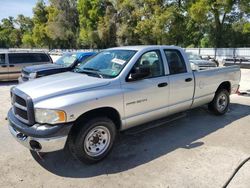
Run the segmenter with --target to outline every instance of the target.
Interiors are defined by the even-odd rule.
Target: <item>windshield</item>
[[[127,62],[131,59],[136,52],[137,51],[131,50],[106,50],[101,52],[95,56],[80,63],[77,66],[74,70],[74,72],[83,73],[93,73],[89,75],[91,75],[95,74],[99,77],[112,78],[117,76],[122,70],[125,66]]]
[[[191,53],[187,53],[189,61],[190,60],[202,60],[202,59],[199,55]]]
[[[68,53],[66,54],[65,54],[56,61],[55,64],[65,66],[63,67],[68,67],[72,65],[77,59],[77,55],[75,54]]]

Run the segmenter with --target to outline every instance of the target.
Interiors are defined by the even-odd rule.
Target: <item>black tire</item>
[[[208,104],[208,106],[209,110],[213,112],[216,115],[224,115],[228,110],[230,102],[229,92],[225,89],[218,89],[220,90],[216,91],[213,101]],[[223,98],[225,98],[225,101],[224,100]],[[225,104],[223,103],[225,102]]]
[[[74,132],[75,133],[69,135],[68,145],[70,150],[75,157],[81,161],[88,164],[96,163],[100,161],[108,155],[112,148],[116,137],[116,131],[117,133],[116,127],[112,120],[106,117],[98,117],[86,121],[82,121],[76,126],[78,126],[78,130]],[[98,147],[99,141],[103,146],[103,144],[108,143],[99,155],[93,156],[93,153],[90,153],[90,149],[86,148],[87,143],[92,144],[91,147],[93,146],[92,150],[96,149],[96,153],[97,152],[102,149],[98,148]],[[90,136],[92,132],[96,134],[100,132],[101,133],[100,135]],[[95,132],[97,128],[98,132]],[[109,139],[108,138],[108,134],[109,136],[110,134]],[[95,143],[94,142],[98,142],[98,143],[93,144]],[[99,130],[103,130],[103,132],[101,131]],[[102,136],[104,137],[106,138],[102,138]],[[93,142],[91,140],[95,140]],[[102,133],[105,132],[105,134]],[[103,141],[106,140],[105,142]]]

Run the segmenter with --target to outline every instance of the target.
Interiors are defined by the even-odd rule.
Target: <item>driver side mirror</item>
[[[129,73],[128,81],[133,81],[140,80],[147,77],[151,74],[150,67],[148,66],[138,66],[140,67],[133,68],[130,74]]]

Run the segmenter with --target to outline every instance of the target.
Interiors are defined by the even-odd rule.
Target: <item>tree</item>
[[[35,47],[35,45],[33,39],[32,34],[28,33],[25,33],[22,38],[22,46],[27,48],[31,48]]]
[[[76,0],[50,0],[50,4],[48,8],[47,7],[48,12],[48,16],[47,31],[48,35],[53,41],[56,46],[60,48],[75,48],[77,47],[77,43],[78,29],[79,25],[77,7]]]
[[[42,0],[38,0],[33,10],[34,14],[33,18],[26,17],[22,15],[18,15],[16,19],[12,17],[3,19],[0,23],[0,47],[38,47],[61,48],[106,48],[115,46],[128,45],[153,44],[172,44],[184,47],[237,47],[250,45],[250,0],[171,0],[167,1],[163,0],[46,0],[47,4]]]
[[[245,4],[241,4],[237,1],[233,0],[196,0],[191,6],[189,10],[189,12],[191,16],[196,22],[201,24],[205,23],[207,23],[203,26],[207,28],[207,32],[209,32],[210,39],[212,42],[212,46],[217,47],[224,47],[225,45],[223,35],[224,33],[229,32],[227,27],[225,26],[229,23],[230,24],[244,15],[245,14],[238,14],[237,12],[237,8],[238,10],[240,6],[244,10],[246,10]],[[230,40],[230,38],[229,38],[225,40]]]
[[[10,18],[5,18],[0,22],[2,22],[0,32],[0,41],[1,47],[8,47],[6,48],[13,47],[19,47],[21,44],[21,34],[19,30],[14,27],[14,18],[12,17],[8,17]]]
[[[34,24],[31,18],[25,16],[21,14],[17,16],[17,17],[14,21],[17,26],[17,28],[19,32],[21,38],[21,42],[23,47],[33,47],[34,45],[34,43],[32,37],[32,32],[34,25]]]
[[[98,35],[98,25],[100,18],[102,18],[105,14],[105,0],[79,0],[77,5],[77,9],[79,14],[79,23],[80,27],[79,38],[78,42],[81,47],[99,48],[101,47],[100,43],[100,39]]]
[[[140,2],[135,0],[118,0],[115,6],[117,10],[117,44],[120,45],[132,45],[141,44],[140,39],[140,37],[136,31],[136,27],[140,19],[139,13],[138,11],[140,6]]]
[[[138,35],[142,44],[168,44],[183,45],[186,38],[186,30],[182,28],[186,28],[186,17],[184,9],[185,5],[183,1],[175,1],[167,2],[159,0],[147,0],[145,1],[141,1],[141,4],[139,4],[139,9],[137,14],[138,18],[137,24],[135,28],[135,31]]]
[[[33,9],[34,16],[33,17],[34,29],[33,27],[32,33],[33,41],[36,47],[50,47],[51,45],[51,40],[48,35],[47,32],[46,28],[48,19],[47,20],[48,14],[48,12],[45,4],[43,0],[38,0],[35,7]]]
[[[106,6],[106,8],[105,15],[99,19],[97,30],[98,30],[98,36],[100,40],[101,45],[99,46],[102,48],[104,48],[116,46],[116,11],[112,3],[108,3]]]
[[[23,33],[27,33],[25,32],[32,33],[32,30],[34,26],[32,19],[28,17],[23,16],[25,15],[20,14],[20,16],[19,14],[15,20],[15,22],[18,26],[22,34]]]

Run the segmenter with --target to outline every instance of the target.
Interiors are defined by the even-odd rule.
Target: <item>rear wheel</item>
[[[70,149],[72,152],[74,156],[75,156],[80,160],[85,163],[95,163],[101,160],[105,157],[106,157],[112,148],[116,135],[116,128],[114,123],[108,118],[104,117],[100,117],[98,118],[94,118],[90,120],[80,123],[80,130],[76,133],[72,135],[70,135]]]
[[[227,90],[223,89],[219,89],[215,94],[213,101],[208,105],[210,111],[211,111],[216,115],[221,115],[225,114],[228,110],[230,101],[229,92]]]

